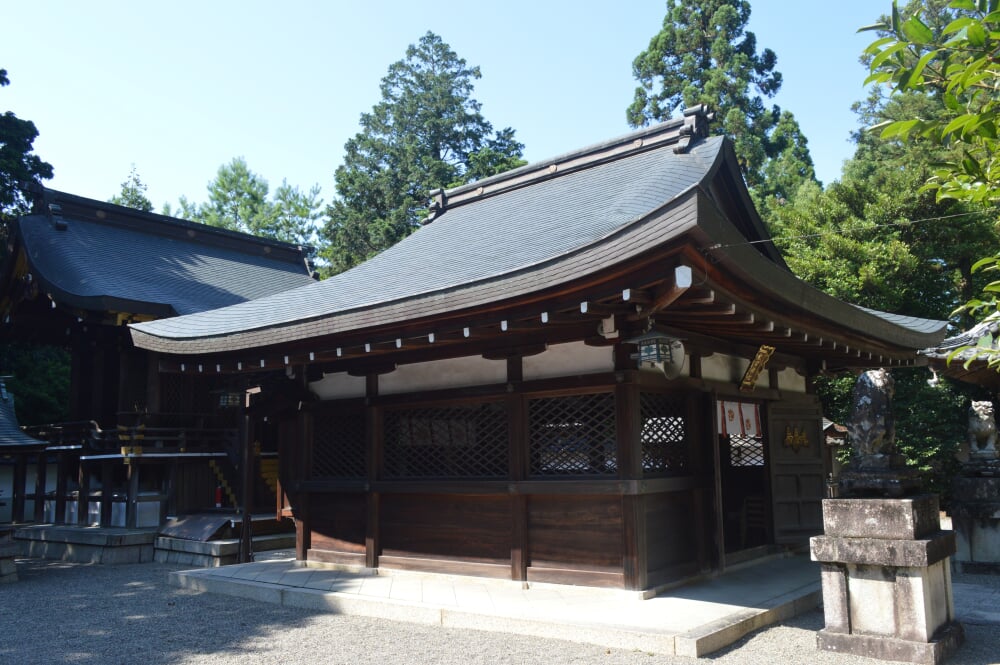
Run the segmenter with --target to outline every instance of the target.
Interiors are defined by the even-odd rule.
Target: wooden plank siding
[[[711,500],[710,445],[705,438],[706,400],[701,391],[641,385],[638,372],[621,372],[526,382],[518,380],[489,389],[434,391],[419,394],[380,396],[370,381],[365,407],[353,400],[314,403],[299,418],[302,423],[321,423],[342,433],[356,426],[358,409],[364,409],[365,471],[357,477],[317,477],[311,461],[336,452],[316,446],[340,445],[338,439],[302,426],[281,430],[310,438],[295,445],[303,450],[290,482],[297,505],[294,510],[308,547],[299,557],[319,561],[534,581],[639,589],[676,580],[706,568],[711,537],[706,517]],[[400,468],[389,463],[400,447],[386,441],[406,418],[449,420],[485,408],[503,410],[508,435],[498,445],[506,457],[500,477],[395,477]],[[611,434],[611,459],[597,455],[602,467],[576,470],[573,465],[595,457],[570,452],[570,468],[553,471],[541,461],[539,427],[559,429],[559,422],[579,422],[571,415],[546,415],[532,436],[532,400],[548,409],[552,400],[568,399],[568,408],[601,397],[596,404],[611,403],[612,424],[588,430],[592,438]],[[651,394],[665,395],[679,405],[687,450],[676,471],[649,468],[649,452],[642,449],[643,427],[640,399]],[[508,373],[520,380],[519,363],[510,361]],[[406,439],[408,455],[417,441]]]

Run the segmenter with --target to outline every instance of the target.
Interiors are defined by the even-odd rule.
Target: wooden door
[[[825,496],[825,482],[827,471],[824,464],[822,428],[822,408],[815,396],[802,395],[769,404],[768,410],[768,432],[775,543],[796,545],[805,544],[810,536],[822,533],[822,500]]]

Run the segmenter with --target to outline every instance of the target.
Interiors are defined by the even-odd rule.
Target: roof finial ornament
[[[678,132],[681,138],[672,150],[677,154],[686,153],[692,139],[708,136],[708,125],[714,119],[715,114],[709,111],[707,105],[699,104],[683,110],[684,123]]]
[[[425,225],[433,221],[438,216],[444,212],[447,206],[447,195],[444,189],[438,188],[429,192],[428,213],[422,224]]]

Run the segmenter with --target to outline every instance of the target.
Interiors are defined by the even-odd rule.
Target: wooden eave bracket
[[[676,301],[693,285],[693,273],[691,267],[684,265],[678,265],[674,269],[671,281],[649,296],[648,304],[638,300],[646,300],[645,294],[640,298],[640,293],[633,294],[628,288],[623,294],[623,299],[638,304],[637,311],[629,316],[629,320],[634,321],[644,318],[648,318],[668,307]]]

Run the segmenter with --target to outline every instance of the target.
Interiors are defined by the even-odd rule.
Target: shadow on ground
[[[19,582],[2,586],[0,599],[0,663],[70,663],[82,665],[117,663],[141,663],[152,665],[180,662],[193,655],[225,652],[230,657],[243,651],[260,655],[267,652],[271,636],[288,629],[304,625],[313,620],[315,613],[175,588],[167,584],[168,572],[178,568],[160,564],[104,565],[69,563],[31,559],[18,561]]]

